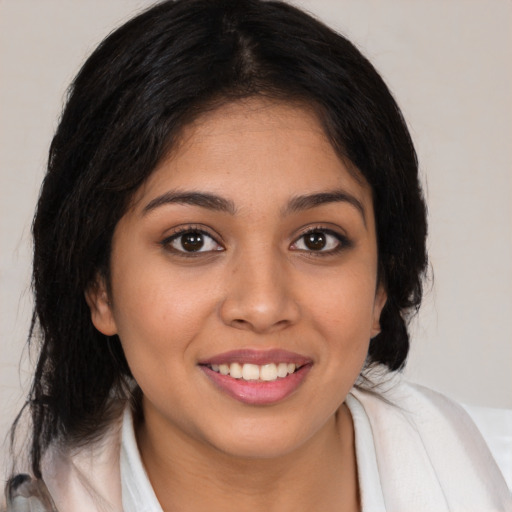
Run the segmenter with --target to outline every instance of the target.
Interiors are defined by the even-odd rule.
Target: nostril
[[[241,328],[250,327],[250,325],[248,321],[241,319],[234,319],[230,322],[233,327],[237,327]]]

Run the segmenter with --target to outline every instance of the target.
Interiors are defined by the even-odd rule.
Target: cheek
[[[118,258],[113,277],[113,294],[115,298],[113,312],[119,336],[129,363],[139,364],[144,360],[147,364],[153,358],[153,365],[160,365],[165,360],[169,361],[169,356],[180,357],[196,334],[201,329],[215,308],[216,301],[214,284],[216,280],[214,276],[208,275],[192,277],[187,270],[172,270],[165,262],[148,265],[136,265],[137,258]]]
[[[334,272],[323,281],[313,288],[308,300],[317,328],[326,332],[330,338],[334,336],[343,340],[348,343],[352,340],[356,343],[369,339],[373,323],[376,287],[376,277],[372,267],[364,267],[355,270]]]

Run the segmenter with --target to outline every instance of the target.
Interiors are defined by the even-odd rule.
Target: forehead
[[[308,105],[286,103],[253,98],[246,100],[229,103],[203,114],[184,128],[178,141],[136,194],[135,203],[169,189],[199,190],[230,197],[235,203],[239,200],[272,196],[276,200],[285,201],[291,196],[342,189],[355,195],[364,203],[371,199],[371,189],[354,166],[347,160],[341,158],[328,139],[316,112]]]

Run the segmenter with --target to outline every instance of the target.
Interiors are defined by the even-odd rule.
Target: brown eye
[[[188,252],[194,252],[199,251],[203,247],[204,243],[204,239],[202,234],[197,232],[191,232],[182,235],[178,240],[180,241],[183,249]]]
[[[225,250],[212,236],[205,232],[191,229],[179,232],[166,239],[161,242],[164,247],[175,253],[189,254],[192,253],[204,253]]]
[[[312,232],[304,236],[304,243],[306,247],[310,250],[314,251],[318,251],[324,249],[326,245],[326,235],[321,232]]]
[[[318,253],[318,255],[328,255],[333,254],[340,250],[350,247],[352,244],[345,236],[332,230],[326,229],[313,229],[299,237],[290,247],[293,250],[312,253]]]

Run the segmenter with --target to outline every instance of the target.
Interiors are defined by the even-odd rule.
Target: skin
[[[364,363],[370,338],[379,333],[379,317],[387,296],[377,281],[377,248],[371,188],[340,158],[329,143],[314,112],[303,106],[252,99],[223,106],[200,117],[183,131],[180,143],[153,172],[114,231],[111,260],[111,296],[103,282],[86,293],[94,325],[106,335],[118,334],[133,374],[143,392],[143,421],[136,429],[139,449],[153,487],[164,510],[259,511],[351,511],[360,510],[352,419],[344,401]],[[261,350],[279,348],[303,355],[312,362],[311,369],[299,387],[287,398],[271,405],[248,405],[232,398],[212,384],[197,363],[221,353],[242,348]],[[165,201],[161,196],[178,190],[213,194],[229,201],[233,211],[220,211],[200,205]],[[184,252],[177,228],[205,231],[203,250],[192,254]],[[290,209],[294,197],[342,191],[351,200],[336,200]],[[310,228],[322,233],[327,245],[318,251],[309,249],[303,235]]]

